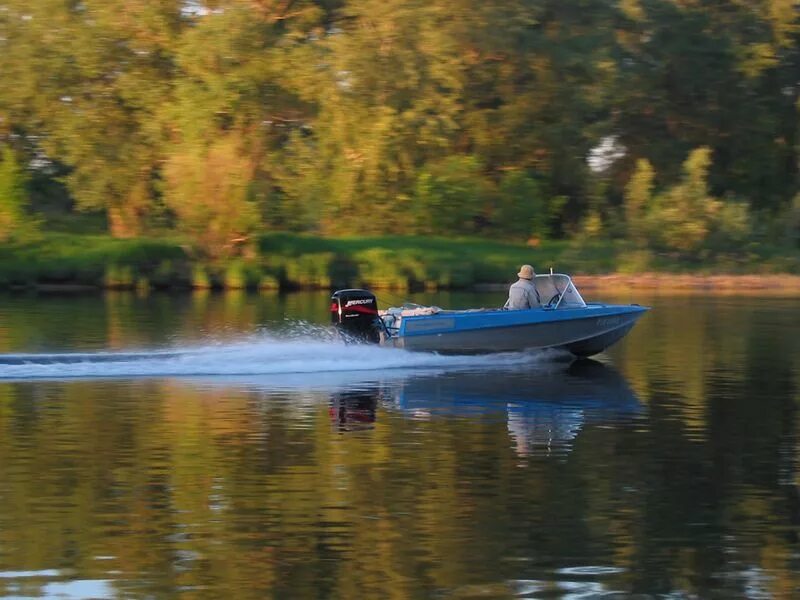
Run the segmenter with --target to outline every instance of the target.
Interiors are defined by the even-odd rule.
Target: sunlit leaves
[[[636,169],[625,188],[625,215],[630,238],[640,244],[643,242],[645,236],[644,225],[645,212],[651,203],[655,174],[651,164],[645,159],[639,159],[636,164]]]
[[[218,138],[236,135],[251,174],[251,193],[266,226],[327,233],[404,232],[419,231],[419,182],[448,162],[472,156],[480,166],[471,176],[483,199],[467,219],[466,230],[524,236],[508,202],[506,174],[518,173],[535,180],[541,198],[562,198],[557,222],[533,228],[557,236],[576,230],[589,214],[605,222],[624,209],[626,186],[639,158],[647,158],[664,187],[682,181],[681,163],[693,148],[709,146],[715,156],[706,178],[714,197],[738,197],[771,218],[786,211],[797,188],[798,14],[793,0],[731,0],[714,3],[697,0],[622,0],[604,3],[581,0],[478,2],[474,0],[154,0],[87,0],[83,2],[6,0],[0,11],[0,118],[1,135],[20,136],[22,154],[47,157],[67,186],[77,208],[104,212],[115,236],[135,235],[178,224],[179,214],[162,209],[176,185],[174,170],[165,184],[166,167],[195,157],[198,172]],[[598,170],[587,164],[608,139],[621,149],[613,164]],[[452,212],[474,202],[471,196],[453,202]],[[520,211],[527,214],[531,204],[521,199]],[[741,219],[727,210],[726,223]]]
[[[27,176],[17,159],[14,152],[10,147],[0,145],[0,242],[7,241],[13,238],[18,239],[26,237],[27,230],[31,228],[31,224],[27,220],[24,210],[28,200],[26,186]]]
[[[166,183],[165,200],[177,217],[178,228],[197,244],[202,253],[211,258],[228,257],[238,254],[242,246],[249,241],[249,235],[255,231],[260,221],[258,209],[252,195],[252,184],[256,167],[241,137],[235,134],[227,134],[206,147],[196,146],[178,147],[171,155],[164,168]]]

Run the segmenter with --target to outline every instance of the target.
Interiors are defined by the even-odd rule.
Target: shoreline
[[[766,274],[762,275],[746,274],[737,275],[727,274],[718,274],[712,275],[661,273],[646,272],[638,274],[576,274],[571,277],[579,291],[589,290],[618,291],[634,291],[660,293],[713,293],[728,294],[745,293],[749,294],[758,293],[777,295],[800,296],[800,276],[789,274]],[[479,291],[498,291],[506,289],[509,284],[485,284],[476,286]]]
[[[573,274],[578,289],[665,290],[746,290],[800,294],[800,250],[765,247],[742,258],[719,256],[699,265],[652,254],[647,261],[630,261],[637,256],[627,244],[606,240],[592,241],[552,240],[533,248],[480,238],[448,238],[409,236],[342,237],[332,238],[272,232],[259,236],[252,255],[205,261],[194,255],[176,239],[146,238],[118,239],[105,236],[47,233],[35,244],[0,247],[0,293],[96,293],[103,290],[135,290],[143,294],[152,291],[182,293],[192,289],[243,290],[266,292],[357,287],[405,292],[448,290],[503,290],[514,281],[519,264],[534,264],[546,272],[552,264],[559,272]]]
[[[708,275],[655,273],[643,273],[634,275],[620,274],[592,275],[577,275],[573,278],[578,289],[609,288],[619,287],[629,289],[675,291],[679,290],[698,291],[729,291],[733,292],[750,291],[771,291],[775,292],[800,293],[800,276],[788,274],[766,274],[762,275],[746,274],[737,275],[727,274]]]
[[[648,272],[639,274],[576,274],[571,276],[579,290],[629,291],[633,290],[657,293],[762,293],[782,295],[800,295],[800,275],[784,274],[743,274],[739,275],[725,274],[710,275],[661,273]],[[151,293],[167,293],[174,294],[213,291],[206,287],[196,287],[186,286],[163,289],[154,288],[142,290],[132,286],[43,283],[25,286],[10,286],[0,291],[5,294],[39,293],[44,294],[70,294],[118,292]],[[511,282],[477,284],[463,287],[441,288],[441,291],[462,291],[491,292],[506,291]],[[293,293],[299,291],[325,291],[333,288],[318,286],[309,286],[290,290],[269,289],[263,290],[248,290],[237,288],[212,290],[216,292],[236,291],[256,294],[271,293]],[[374,290],[395,289],[381,286],[370,286]],[[424,290],[407,290],[413,293]]]

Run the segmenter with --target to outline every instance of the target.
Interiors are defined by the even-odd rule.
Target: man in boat
[[[504,307],[511,310],[519,310],[523,309],[536,308],[541,306],[541,301],[537,290],[534,283],[535,271],[531,265],[523,265],[518,274],[519,280],[510,286],[508,300]]]

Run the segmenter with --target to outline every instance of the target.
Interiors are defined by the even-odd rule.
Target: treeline
[[[80,230],[91,218],[61,219],[64,211],[103,215],[108,230],[117,238],[180,232],[199,256],[213,259],[249,254],[262,230],[304,232],[322,235],[358,234],[475,235],[531,242],[569,237],[628,239],[646,257],[659,252],[700,259],[713,252],[737,252],[759,242],[797,247],[800,222],[799,168],[800,12],[793,0],[326,0],[0,0],[0,239],[30,239],[41,226]]]

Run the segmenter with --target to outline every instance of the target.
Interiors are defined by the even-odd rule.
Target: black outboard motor
[[[332,295],[331,314],[331,321],[339,331],[343,333],[346,339],[362,342],[375,343],[380,343],[381,323],[378,314],[377,298],[367,290],[359,289],[338,290]]]

